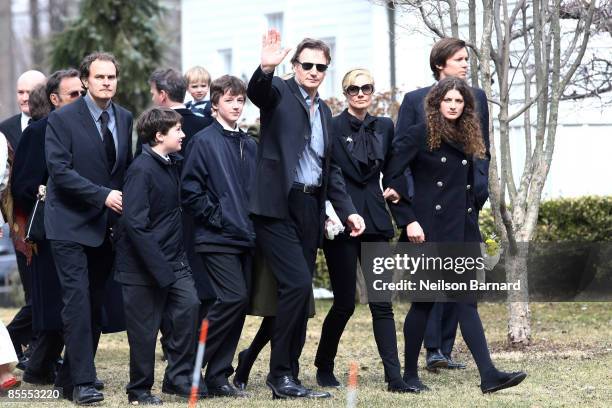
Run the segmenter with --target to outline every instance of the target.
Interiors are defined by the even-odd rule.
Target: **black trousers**
[[[208,311],[209,330],[203,364],[207,366],[206,370],[205,379],[207,386],[212,387],[228,384],[227,378],[233,373],[232,362],[243,327],[249,303],[253,256],[249,249],[242,253],[200,253],[203,264],[216,294],[217,298]]]
[[[114,255],[108,237],[100,247],[89,247],[78,243],[67,241],[51,241],[52,252],[61,286],[63,303],[62,316],[64,339],[66,348],[63,365],[56,379],[56,385],[70,389],[73,385],[90,384],[94,382],[96,375],[94,360],[101,332],[102,308],[106,283],[109,278],[114,259]]]
[[[136,396],[151,390],[154,382],[155,350],[159,328],[169,331],[164,333],[167,359],[164,381],[180,387],[190,387],[191,377],[195,356],[195,348],[199,302],[194,282],[189,267],[175,272],[177,280],[167,288],[139,285],[122,285],[128,341],[130,348],[130,381],[126,389],[128,394]],[[169,327],[161,328],[162,316],[167,316]]]
[[[25,304],[18,312],[10,323],[6,327],[14,346],[16,352],[19,357],[23,355],[22,346],[28,346],[33,336],[32,321],[32,306],[31,299],[32,277],[31,266],[27,264],[27,257],[19,251],[15,251],[16,258],[20,279],[24,290]]]
[[[39,377],[49,377],[54,373],[56,361],[61,357],[61,353],[64,347],[64,341],[62,332],[58,330],[42,330],[37,332],[37,338],[28,362],[26,370],[29,374]]]
[[[380,235],[364,235],[363,237],[351,238],[347,236],[338,237],[333,240],[325,240],[324,250],[334,297],[333,303],[323,323],[321,336],[315,360],[315,366],[324,371],[333,371],[335,358],[340,340],[346,325],[354,312],[355,306],[357,260],[361,261],[361,242],[388,242],[386,238]],[[373,330],[379,354],[383,363],[386,381],[401,379],[401,369],[398,356],[397,342],[392,304],[385,302],[371,302],[369,305],[372,316]]]
[[[475,361],[482,379],[494,376],[497,372],[491,360],[482,324],[478,312],[476,303],[455,303],[462,335]],[[404,323],[405,349],[405,376],[409,379],[418,378],[417,369],[417,363],[429,314],[434,304],[426,302],[414,302],[411,307],[407,315]]]
[[[455,302],[436,302],[433,305],[428,317],[424,341],[424,347],[428,349],[440,349],[444,355],[451,355],[453,348],[456,336],[458,324],[458,314]]]
[[[298,373],[298,364],[305,340],[309,309],[310,293],[312,289],[312,277],[315,267],[317,250],[321,228],[321,210],[317,196],[292,189],[289,195],[289,219],[278,219],[258,216],[254,216],[253,220],[259,245],[276,280],[278,297],[277,310],[271,344],[270,377],[277,378],[285,375],[296,377]]]

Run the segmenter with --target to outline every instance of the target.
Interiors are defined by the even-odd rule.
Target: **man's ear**
[[[58,107],[60,102],[59,99],[58,95],[54,93],[51,93],[50,96],[50,100],[54,107]]]

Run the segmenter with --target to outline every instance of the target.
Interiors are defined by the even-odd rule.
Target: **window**
[[[265,14],[268,29],[273,28],[277,29],[281,35],[281,38],[283,38],[283,12],[276,12],[274,13]],[[286,58],[282,64],[277,67],[276,72],[277,75],[282,76],[289,72],[289,63],[286,61],[290,58]]]
[[[323,98],[328,98],[334,96],[341,91],[336,87],[336,70],[334,64],[336,60],[336,44],[335,37],[319,38],[328,45],[330,49],[331,63],[327,71],[325,79],[320,90],[320,93]]]
[[[232,50],[230,49],[219,49],[218,53],[220,60],[222,71],[225,74],[231,74],[232,70]]]

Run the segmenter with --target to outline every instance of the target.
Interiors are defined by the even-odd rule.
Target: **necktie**
[[[114,141],[112,133],[108,127],[110,117],[108,111],[103,111],[100,116],[101,127],[101,131],[108,164],[110,172],[113,169],[116,161],[116,150]]]

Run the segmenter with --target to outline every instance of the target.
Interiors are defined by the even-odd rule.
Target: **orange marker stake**
[[[205,347],[208,329],[208,319],[203,319],[201,327],[200,335],[197,352],[195,364],[193,372],[191,392],[188,404],[189,408],[195,408],[198,398],[199,382],[200,382],[202,362],[204,357]]]
[[[349,371],[347,399],[347,408],[352,408],[356,407],[357,403],[357,390],[358,370],[358,366],[357,362],[351,362]]]

